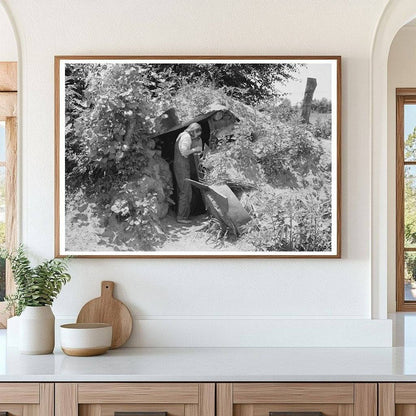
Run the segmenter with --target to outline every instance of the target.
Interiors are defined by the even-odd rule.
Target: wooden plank
[[[80,383],[78,386],[78,402],[83,404],[94,403],[184,403],[199,403],[199,387],[197,383],[107,383],[103,384],[93,383]]]
[[[416,89],[414,88],[396,88],[396,96],[415,96],[416,94]]]
[[[102,416],[101,407],[101,405],[80,405],[79,408],[79,416]],[[114,416],[114,412],[110,415],[113,416]]]
[[[377,400],[377,383],[355,383],[354,386],[354,416],[377,416],[378,405]]]
[[[354,405],[348,404],[341,404],[343,405],[338,405],[338,416],[354,416]],[[324,411],[325,416],[327,415],[326,411],[325,413]]]
[[[4,119],[8,117],[16,117],[17,113],[17,94],[13,92],[0,92],[0,119]]]
[[[416,383],[396,383],[395,386],[395,403],[398,404],[415,404],[416,402]]]
[[[39,383],[0,383],[0,403],[6,404],[10,403],[31,404],[38,404],[40,399],[39,388]]]
[[[199,416],[215,416],[215,383],[200,383],[199,386]]]
[[[40,414],[39,407],[39,405],[32,404],[32,405],[25,404],[24,406],[23,404],[23,416],[42,416],[44,415]]]
[[[379,404],[379,416],[395,416],[395,388],[394,383],[380,383],[379,386],[378,402]]]
[[[395,407],[395,416],[416,416],[416,405],[412,404],[400,404],[402,405],[397,405],[397,407]]]
[[[239,405],[239,416],[253,416],[254,414],[254,405],[250,404],[245,404],[247,405]],[[262,416],[264,415],[263,413]]]
[[[77,384],[71,383],[55,383],[55,416],[78,416],[78,411]]]
[[[199,416],[199,406],[196,404],[187,404],[185,405],[184,406],[184,415],[187,416]],[[171,416],[170,412],[169,411],[169,416]]]
[[[17,62],[0,62],[0,92],[17,92]]]
[[[216,398],[217,416],[233,416],[233,387],[232,383],[218,383],[216,386]]]
[[[234,403],[248,404],[263,403],[354,403],[353,383],[235,383],[233,386],[233,399]]]
[[[54,401],[55,385],[52,383],[41,383],[39,387],[40,397],[39,412],[41,416],[54,416],[54,407],[55,403]]]

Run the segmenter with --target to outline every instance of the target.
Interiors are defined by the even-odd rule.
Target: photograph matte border
[[[196,55],[190,56],[94,56],[61,55],[54,58],[55,110],[55,257],[63,257],[68,256],[84,258],[254,258],[341,258],[341,115],[342,92],[341,85],[341,56],[335,56],[200,56]],[[333,171],[337,177],[332,180],[332,189],[336,188],[335,204],[332,208],[332,214],[336,210],[335,218],[332,223],[336,225],[335,247],[331,253],[316,252],[318,253],[309,252],[305,253],[299,252],[289,254],[285,252],[219,252],[183,252],[143,251],[139,252],[135,251],[112,251],[76,253],[65,251],[62,239],[63,235],[62,229],[65,225],[65,220],[62,209],[64,192],[62,169],[65,160],[62,160],[65,138],[61,136],[61,101],[64,96],[65,90],[62,91],[61,76],[61,61],[71,61],[75,60],[81,63],[96,60],[135,60],[146,61],[150,64],[154,61],[195,61],[211,60],[216,61],[230,60],[236,63],[240,61],[271,61],[275,60],[296,61],[314,61],[324,60],[336,63],[336,92],[336,107],[332,111],[332,116],[336,113],[336,133],[331,136],[336,139],[336,155],[332,155],[332,160],[336,162],[336,167]]]

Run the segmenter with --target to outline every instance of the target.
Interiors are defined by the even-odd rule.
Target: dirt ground
[[[161,220],[162,226],[167,236],[167,240],[159,247],[155,248],[155,251],[168,251],[183,252],[206,251],[254,251],[253,246],[239,240],[217,238],[216,234],[207,231],[210,220],[207,214],[191,217],[192,224],[181,224],[177,223],[174,215],[171,211],[165,218]],[[114,247],[103,245],[103,241],[98,235],[105,231],[95,223],[81,224],[73,221],[72,215],[68,215],[66,223],[66,250],[87,251],[113,251]]]
[[[168,236],[167,241],[156,250],[161,251],[247,251],[252,251],[253,247],[238,240],[232,241],[225,239],[217,238],[205,229],[209,226],[209,219],[208,215],[202,215],[191,218],[192,224],[179,224],[171,213],[162,220],[162,224]]]

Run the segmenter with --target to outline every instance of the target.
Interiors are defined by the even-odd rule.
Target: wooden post
[[[303,122],[309,124],[309,120],[311,111],[311,106],[314,92],[317,86],[317,82],[316,78],[307,78],[307,81],[304,96],[302,108],[302,118]]]

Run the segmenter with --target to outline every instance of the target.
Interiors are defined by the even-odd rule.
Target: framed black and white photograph
[[[56,256],[106,257],[340,257],[341,225],[340,200],[341,58],[336,57],[94,57],[55,56],[55,112],[56,149],[55,246]]]

